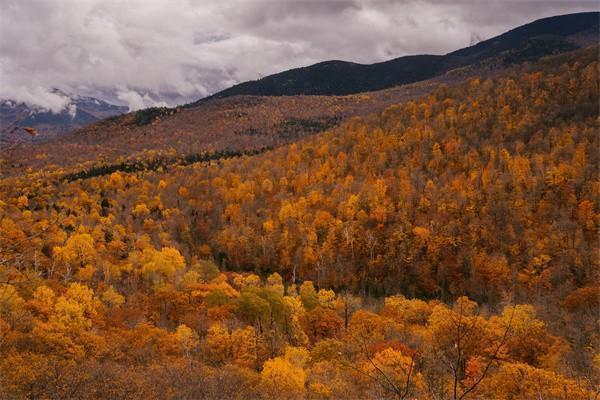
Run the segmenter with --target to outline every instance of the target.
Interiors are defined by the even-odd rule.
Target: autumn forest
[[[484,66],[422,84],[350,96],[248,97],[221,99],[193,108],[154,110],[102,122],[82,130],[79,136],[3,147],[0,186],[0,399],[551,399],[592,400],[600,395],[599,317],[600,313],[599,224],[599,103],[598,46],[593,46],[503,68]],[[206,124],[201,142],[191,127]],[[64,142],[74,157],[64,157]]]

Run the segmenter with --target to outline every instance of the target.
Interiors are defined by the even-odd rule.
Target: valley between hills
[[[401,83],[396,71],[378,82],[376,68],[420,68],[406,59],[368,69],[373,76],[363,77],[362,67],[344,66],[346,87],[340,88],[320,64],[239,85],[185,106],[146,109],[103,119],[69,132],[32,138],[24,131],[2,142],[0,188],[0,397],[8,399],[218,399],[265,398],[300,399],[595,399],[600,393],[600,365],[598,323],[600,313],[599,216],[599,137],[598,12],[544,19],[443,57],[444,67]]]

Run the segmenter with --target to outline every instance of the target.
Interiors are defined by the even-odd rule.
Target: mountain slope
[[[26,132],[19,132],[19,144],[10,151],[0,151],[0,164],[7,174],[8,165],[3,165],[4,160],[15,167],[14,172],[19,173],[23,167],[47,168],[51,165],[66,167],[101,159],[105,162],[116,163],[121,158],[137,158],[154,157],[147,154],[172,150],[183,156],[209,151],[252,151],[296,141],[342,123],[345,119],[381,111],[393,104],[397,104],[429,93],[443,83],[451,83],[450,79],[436,81],[426,81],[385,90],[350,96],[293,96],[273,97],[239,96],[209,101],[192,108],[152,108],[105,119],[68,133],[32,143],[27,140],[29,136]],[[460,82],[464,77],[452,78]],[[63,157],[66,152],[70,157]]]
[[[558,16],[541,19],[514,29],[501,35],[466,48],[458,50],[443,56],[435,55],[419,55],[402,57],[387,61],[368,65],[342,61],[326,61],[311,66],[289,70],[254,81],[245,82],[219,92],[207,98],[222,98],[237,95],[253,95],[272,96],[305,94],[310,95],[344,95],[387,88],[430,78],[454,69],[480,63],[495,57],[494,62],[504,65],[517,62],[534,60],[546,55],[573,50],[597,42],[600,12],[589,12]]]
[[[361,92],[378,90],[402,84],[423,80],[448,70],[444,56],[424,55],[403,57],[382,63],[367,65],[341,61],[328,61],[319,63],[309,67],[294,69],[266,77],[258,81],[246,82],[216,94],[209,98],[221,98],[239,94],[254,95],[344,95]]]

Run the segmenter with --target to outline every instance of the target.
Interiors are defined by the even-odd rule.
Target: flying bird
[[[34,128],[30,127],[23,127],[22,129],[28,133],[33,137],[34,137],[38,135],[38,131]]]

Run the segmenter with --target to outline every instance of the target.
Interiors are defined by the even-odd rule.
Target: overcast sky
[[[330,59],[339,59],[365,63],[381,61],[405,55],[426,53],[441,54],[466,46],[542,17],[574,12],[598,10],[598,1],[526,1],[490,1],[320,0],[307,1],[265,0],[0,0],[0,97],[26,102],[57,111],[68,105],[68,100],[50,91],[53,87],[72,93],[96,96],[126,105],[133,109],[162,104],[173,105],[197,99],[237,83],[288,69]]]

